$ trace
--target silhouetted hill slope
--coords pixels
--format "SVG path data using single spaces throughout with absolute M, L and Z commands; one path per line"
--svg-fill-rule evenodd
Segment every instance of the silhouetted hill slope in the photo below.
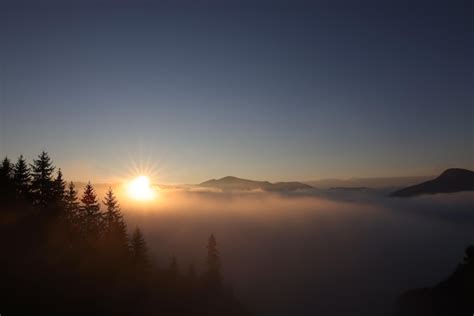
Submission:
M 408 197 L 426 194 L 449 193 L 474 190 L 474 172 L 469 170 L 464 169 L 452 168 L 453 169 L 448 169 L 435 179 L 415 185 L 393 192 L 390 196 L 403 197 Z
M 312 189 L 313 187 L 309 185 L 298 182 L 278 182 L 270 185 L 267 189 L 267 191 L 290 191 L 303 190 Z
M 474 312 L 474 246 L 469 246 L 466 250 L 466 254 L 462 263 L 458 265 L 457 269 L 445 280 L 433 287 L 414 289 L 407 291 L 400 296 L 398 303 L 398 311 L 397 316 L 435 316 L 462 315 L 471 316 Z
M 227 176 L 220 179 L 214 179 L 203 182 L 198 186 L 217 188 L 225 190 L 250 190 L 263 189 L 271 185 L 271 183 L 266 181 L 257 181 L 239 178 L 231 176 Z
M 257 181 L 239 178 L 231 176 L 227 176 L 220 179 L 214 179 L 203 182 L 198 186 L 205 187 L 215 188 L 228 191 L 235 190 L 249 191 L 252 190 L 260 190 L 278 192 L 284 192 L 291 191 L 312 189 L 314 187 L 298 182 L 283 182 L 271 183 L 267 181 Z
M 328 190 L 337 191 L 350 191 L 354 192 L 355 191 L 364 191 L 371 190 L 370 188 L 364 187 L 332 187 Z
M 346 188 L 353 187 L 362 187 L 376 189 L 381 189 L 392 188 L 393 190 L 406 187 L 432 179 L 436 176 L 433 175 L 431 176 L 420 176 L 398 177 L 384 177 L 362 178 L 336 179 L 323 179 L 311 181 L 305 181 L 303 182 L 310 185 L 315 188 L 322 189 L 329 189 L 337 187 L 338 188 L 342 187 Z

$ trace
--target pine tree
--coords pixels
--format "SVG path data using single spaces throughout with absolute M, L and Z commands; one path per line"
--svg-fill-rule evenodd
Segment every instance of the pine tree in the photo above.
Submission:
M 13 167 L 8 157 L 5 157 L 0 167 L 0 203 L 1 203 L 0 207 L 5 207 L 9 205 L 13 201 L 15 194 L 15 190 L 13 181 L 12 177 L 13 173 Z
M 50 205 L 53 200 L 54 196 L 54 188 L 52 176 L 53 172 L 55 168 L 52 164 L 52 162 L 47 153 L 43 151 L 33 163 L 31 166 L 32 176 L 32 180 L 31 187 L 34 200 L 34 204 L 42 209 L 46 209 Z
M 112 256 L 126 256 L 128 253 L 128 248 L 127 229 L 120 209 L 119 204 L 111 188 L 109 188 L 103 201 L 103 203 L 106 207 L 105 213 L 103 214 L 105 227 L 105 242 L 108 249 Z
M 149 264 L 148 251 L 146 243 L 144 238 L 139 228 L 137 226 L 132 235 L 131 244 L 131 251 L 133 262 L 136 267 L 140 267 L 144 268 L 148 266 Z
M 122 218 L 119 205 L 117 200 L 111 188 L 109 188 L 103 201 L 103 203 L 106 207 L 106 210 L 104 215 L 104 219 L 106 223 L 107 226 L 111 226 L 115 222 L 120 221 Z
M 77 194 L 74 183 L 71 181 L 69 184 L 65 193 L 64 202 L 65 200 L 65 207 L 66 213 L 70 219 L 74 218 L 78 215 L 79 205 Z
M 8 157 L 5 157 L 2 162 L 2 164 L 0 168 L 0 178 L 3 179 L 11 179 L 12 177 L 13 171 L 13 167 Z
M 207 268 L 205 277 L 208 285 L 213 288 L 217 288 L 221 286 L 222 282 L 222 278 L 220 269 L 221 267 L 220 259 L 220 255 L 217 246 L 217 242 L 214 234 L 211 234 L 208 240 L 207 250 L 208 250 L 207 258 L 206 265 L 207 263 Z
M 64 205 L 65 217 L 68 221 L 73 232 L 80 232 L 81 230 L 80 211 L 77 193 L 74 183 L 71 181 L 68 185 L 67 189 L 64 196 Z
M 18 159 L 13 171 L 13 179 L 15 186 L 17 197 L 27 199 L 30 197 L 30 185 L 31 179 L 30 170 L 27 164 L 22 155 Z
M 100 206 L 95 192 L 90 182 L 89 181 L 84 190 L 83 195 L 81 199 L 82 205 L 80 208 L 80 224 L 83 226 L 82 229 L 85 234 L 87 239 L 96 241 L 99 237 L 100 232 L 100 228 L 102 217 L 100 211 Z
M 56 207 L 58 211 L 63 211 L 65 207 L 66 182 L 64 181 L 61 169 L 59 168 L 57 173 L 57 177 L 54 179 L 53 186 L 53 199 Z
M 83 195 L 81 199 L 82 205 L 82 210 L 84 213 L 84 215 L 92 218 L 96 219 L 100 217 L 100 206 L 98 202 L 96 194 L 93 187 L 89 181 L 88 183 L 84 189 L 84 191 Z

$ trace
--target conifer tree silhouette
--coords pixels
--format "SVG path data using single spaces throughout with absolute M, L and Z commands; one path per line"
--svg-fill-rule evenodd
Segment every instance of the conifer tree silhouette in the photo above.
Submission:
M 100 206 L 95 192 L 93 187 L 89 181 L 84 190 L 83 195 L 81 199 L 82 205 L 80 208 L 80 220 L 83 231 L 86 235 L 85 237 L 91 241 L 96 241 L 99 237 L 102 218 L 100 210 Z
M 79 204 L 77 194 L 74 183 L 71 181 L 69 184 L 65 193 L 64 199 L 65 205 L 65 210 L 67 215 L 70 219 L 72 222 L 79 214 L 78 215 L 79 208 Z
M 217 242 L 214 234 L 211 234 L 208 240 L 207 250 L 208 250 L 207 258 L 206 263 L 207 264 L 206 275 L 205 275 L 208 286 L 212 288 L 219 288 L 222 283 L 221 269 L 220 254 L 217 248 Z
M 13 179 L 18 199 L 19 198 L 24 199 L 28 199 L 30 196 L 30 185 L 31 179 L 30 170 L 25 160 L 21 154 L 14 167 L 13 174 Z
M 31 168 L 32 183 L 31 184 L 32 193 L 34 198 L 34 204 L 41 209 L 45 209 L 49 206 L 52 201 L 54 197 L 54 189 L 52 177 L 53 172 L 55 168 L 52 164 L 51 160 L 47 153 L 43 151 L 38 157 L 38 159 L 33 161 Z
M 117 200 L 111 188 L 109 188 L 103 201 L 103 203 L 106 207 L 106 210 L 104 215 L 104 219 L 107 226 L 111 225 L 115 222 L 122 220 L 122 214 L 121 216 L 119 205 Z
M 2 162 L 2 164 L 0 168 L 0 177 L 4 179 L 11 179 L 13 171 L 13 167 L 8 157 L 5 157 Z
M 127 228 L 122 216 L 119 204 L 111 188 L 109 188 L 103 201 L 103 204 L 106 206 L 106 210 L 102 217 L 104 217 L 105 241 L 111 252 L 113 256 L 126 256 L 128 252 Z
M 148 267 L 149 263 L 148 251 L 146 243 L 140 229 L 137 226 L 132 235 L 131 242 L 131 249 L 133 262 L 136 267 Z
M 13 167 L 8 157 L 5 157 L 2 162 L 0 169 L 0 203 L 1 203 L 0 207 L 7 207 L 13 200 L 15 193 L 12 176 L 13 174 Z
M 64 181 L 62 172 L 60 168 L 59 167 L 56 178 L 54 179 L 53 186 L 53 199 L 57 210 L 60 211 L 64 210 L 65 202 L 66 186 L 66 182 Z
M 54 180 L 54 187 L 55 195 L 59 198 L 63 199 L 66 191 L 66 183 L 64 179 L 63 180 L 63 175 L 61 169 L 59 167 L 56 178 Z

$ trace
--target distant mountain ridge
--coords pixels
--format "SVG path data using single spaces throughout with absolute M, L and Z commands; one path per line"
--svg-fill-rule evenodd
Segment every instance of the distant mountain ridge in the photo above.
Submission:
M 409 197 L 427 194 L 446 193 L 451 193 L 465 191 L 474 191 L 474 172 L 466 169 L 452 168 L 445 171 L 435 179 L 424 182 L 393 192 L 390 196 L 401 197 Z
M 213 179 L 200 183 L 199 186 L 202 187 L 217 188 L 226 191 L 238 190 L 243 191 L 260 190 L 272 192 L 287 192 L 292 191 L 313 189 L 313 187 L 309 185 L 303 183 L 297 182 L 279 182 L 273 183 L 266 181 L 258 181 L 240 178 L 232 176 L 228 176 L 218 179 Z
M 319 189 L 346 188 L 360 188 L 383 189 L 394 189 L 401 188 L 423 182 L 431 179 L 435 177 L 435 174 L 430 176 L 416 176 L 394 177 L 380 177 L 366 178 L 330 179 L 324 179 L 309 181 L 303 181 L 303 182 L 312 186 Z

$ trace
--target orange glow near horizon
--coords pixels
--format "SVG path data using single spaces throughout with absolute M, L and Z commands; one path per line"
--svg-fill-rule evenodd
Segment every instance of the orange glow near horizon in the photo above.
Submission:
M 137 177 L 128 183 L 127 188 L 127 192 L 130 198 L 139 201 L 150 201 L 155 199 L 156 195 L 155 191 L 150 184 L 150 179 L 146 176 L 142 175 Z

